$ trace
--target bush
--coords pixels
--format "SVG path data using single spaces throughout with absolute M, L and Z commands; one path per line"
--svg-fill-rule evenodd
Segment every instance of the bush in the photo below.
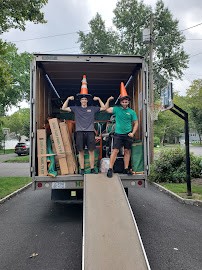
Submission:
M 160 145 L 160 138 L 156 137 L 154 137 L 154 147 L 158 147 L 156 146 Z
M 156 182 L 168 182 L 179 183 L 186 182 L 186 157 L 185 150 L 179 147 L 172 149 L 167 149 L 160 152 L 158 159 L 154 161 L 154 162 L 151 166 L 149 178 L 149 180 Z M 190 154 L 190 172 L 191 178 L 197 178 L 201 176 L 202 163 L 202 159 L 201 157 L 197 157 L 192 154 Z

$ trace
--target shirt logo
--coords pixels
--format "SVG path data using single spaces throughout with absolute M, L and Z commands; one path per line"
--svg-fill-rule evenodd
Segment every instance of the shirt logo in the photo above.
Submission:
M 131 114 L 127 112 L 126 114 L 129 115 Z
M 88 109 L 87 112 L 91 112 L 91 109 Z

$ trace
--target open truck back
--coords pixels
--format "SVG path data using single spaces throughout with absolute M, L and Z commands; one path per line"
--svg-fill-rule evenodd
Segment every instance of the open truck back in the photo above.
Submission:
M 31 165 L 30 169 L 33 182 L 34 189 L 48 189 L 52 190 L 52 199 L 59 200 L 82 200 L 83 196 L 83 183 L 84 177 L 78 173 L 78 169 L 71 173 L 64 173 L 59 172 L 55 178 L 46 173 L 47 169 L 46 154 L 39 151 L 40 139 L 37 139 L 37 132 L 43 129 L 49 115 L 60 122 L 71 123 L 71 129 L 74 124 L 74 115 L 61 110 L 62 104 L 69 95 L 74 96 L 80 92 L 81 84 L 81 80 L 84 73 L 87 77 L 88 87 L 89 94 L 100 97 L 105 104 L 108 97 L 113 96 L 115 102 L 119 96 L 120 83 L 124 82 L 128 94 L 131 98 L 131 102 L 130 107 L 136 111 L 138 118 L 139 126 L 132 149 L 131 164 L 133 172 L 132 177 L 118 172 L 119 176 L 125 189 L 145 187 L 148 173 L 149 155 L 149 143 L 148 120 L 147 110 L 148 102 L 148 70 L 143 57 L 134 56 L 94 55 L 54 55 L 36 54 L 31 65 L 31 143 Z M 110 114 L 101 112 L 96 116 L 95 127 L 97 130 L 98 146 L 97 144 L 98 158 L 98 171 L 100 171 L 103 163 L 109 158 L 110 152 L 110 146 L 106 144 L 110 131 L 106 129 L 112 121 Z M 44 173 L 39 173 L 39 158 L 43 157 L 45 169 Z M 77 160 L 76 155 L 76 147 L 73 142 L 72 148 L 75 153 L 75 161 Z M 62 156 L 67 158 L 65 151 Z M 119 165 L 117 159 L 117 167 L 121 167 Z M 52 154 L 55 158 L 58 155 Z M 115 105 L 111 102 L 110 106 Z

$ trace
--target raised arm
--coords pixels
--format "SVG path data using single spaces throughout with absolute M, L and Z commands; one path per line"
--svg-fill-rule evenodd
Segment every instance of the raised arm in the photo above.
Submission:
M 111 113 L 109 114 L 113 113 L 113 107 L 109 107 L 109 105 L 110 101 L 114 99 L 114 97 L 112 96 L 108 98 L 105 104 L 106 112 Z
M 62 110 L 66 111 L 71 112 L 70 106 L 69 108 L 68 106 L 69 100 L 74 100 L 74 96 L 71 96 L 67 98 L 63 105 L 61 109 Z
M 95 96 L 93 98 L 94 101 L 98 101 L 100 105 L 100 111 L 102 111 L 106 109 L 104 104 L 100 98 Z
M 110 96 L 107 100 L 105 104 L 105 108 L 108 109 L 109 108 L 109 104 L 111 100 L 114 100 L 114 97 L 112 96 Z

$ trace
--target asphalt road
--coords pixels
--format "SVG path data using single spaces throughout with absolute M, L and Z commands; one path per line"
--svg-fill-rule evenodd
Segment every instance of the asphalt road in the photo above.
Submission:
M 29 177 L 29 163 L 0 163 L 0 176 L 17 176 L 17 177 L 24 176 Z
M 190 146 L 190 154 L 192 151 L 193 154 L 198 156 L 202 156 L 202 147 L 194 146 Z
M 0 229 L 1 233 L 0 240 L 0 270 L 80 270 L 82 257 L 82 205 L 54 204 L 50 199 L 50 191 L 34 191 L 30 188 L 0 206 Z M 149 185 L 147 189 L 136 189 L 129 192 L 131 206 L 135 214 L 136 219 L 150 264 L 152 270 L 198 270 L 202 269 L 202 258 L 201 254 L 202 246 L 201 242 L 202 236 L 202 208 L 199 207 L 181 204 L 154 187 Z M 30 256 L 35 253 L 39 254 L 31 259 Z

